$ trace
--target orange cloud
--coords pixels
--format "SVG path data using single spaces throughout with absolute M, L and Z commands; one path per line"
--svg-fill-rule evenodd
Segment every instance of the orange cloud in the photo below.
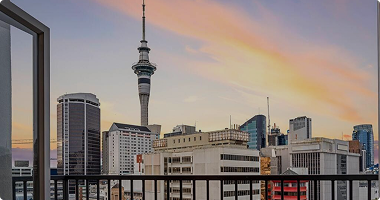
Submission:
M 272 22 L 280 19 L 256 2 L 264 18 L 259 21 L 252 18 L 242 9 L 233 5 L 211 0 L 154 0 L 147 5 L 147 15 L 148 23 L 172 32 L 180 36 L 191 38 L 203 42 L 202 46 L 198 51 L 213 58 L 214 62 L 199 62 L 191 60 L 187 63 L 190 69 L 202 76 L 234 87 L 238 84 L 257 93 L 281 97 L 284 101 L 302 106 L 306 109 L 327 115 L 332 115 L 344 120 L 355 122 L 364 120 L 365 115 L 359 112 L 353 97 L 363 95 L 367 102 L 373 103 L 372 98 L 376 97 L 376 93 L 368 89 L 370 74 L 358 68 L 358 62 L 354 56 L 340 48 L 329 44 L 318 44 L 302 40 L 296 33 L 292 33 L 277 23 L 273 23 L 277 26 L 266 26 L 265 21 L 266 17 Z M 104 1 L 98 0 L 98 2 L 135 18 L 141 20 L 141 5 L 139 0 L 133 1 L 116 0 L 110 1 Z

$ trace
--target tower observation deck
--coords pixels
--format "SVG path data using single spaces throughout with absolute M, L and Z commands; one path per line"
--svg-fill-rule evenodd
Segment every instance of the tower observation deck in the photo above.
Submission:
M 139 53 L 139 61 L 133 64 L 132 68 L 134 72 L 138 77 L 138 87 L 139 95 L 141 110 L 141 126 L 148 126 L 148 108 L 150 93 L 151 76 L 153 75 L 156 70 L 156 64 L 149 62 L 149 53 L 150 49 L 147 44 L 148 43 L 145 38 L 145 4 L 144 0 L 142 5 L 143 9 L 142 26 L 142 36 L 141 45 L 138 49 Z

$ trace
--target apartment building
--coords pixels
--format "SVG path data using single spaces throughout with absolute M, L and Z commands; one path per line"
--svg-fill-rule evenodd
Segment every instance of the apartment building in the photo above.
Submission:
M 148 128 L 144 126 L 140 126 L 118 123 L 113 123 L 109 130 L 110 131 L 103 132 L 103 170 L 103 174 L 132 174 L 134 170 L 134 155 L 152 152 L 153 150 L 152 145 L 153 141 L 159 138 L 158 132 L 153 132 Z

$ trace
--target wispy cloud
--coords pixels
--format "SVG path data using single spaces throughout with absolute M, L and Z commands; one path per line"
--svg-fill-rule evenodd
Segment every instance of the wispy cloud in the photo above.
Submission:
M 283 27 L 267 27 L 251 18 L 247 13 L 231 4 L 224 4 L 217 1 L 208 0 L 202 1 L 191 1 L 158 0 L 149 2 L 148 22 L 181 36 L 193 38 L 203 42 L 203 45 L 199 51 L 210 55 L 216 62 L 204 62 L 195 64 L 191 63 L 192 68 L 202 76 L 226 83 L 230 83 L 252 89 L 260 93 L 271 90 L 271 95 L 278 95 L 290 102 L 298 102 L 303 106 L 323 114 L 334 115 L 343 120 L 354 121 L 363 120 L 363 115 L 360 114 L 351 97 L 354 93 L 372 98 L 376 94 L 367 87 L 370 75 L 357 67 L 358 62 L 353 55 L 338 47 L 327 44 L 318 44 L 301 40 L 296 33 L 287 32 L 281 41 L 265 36 L 265 32 L 272 36 L 282 32 Z M 106 5 L 136 18 L 140 18 L 140 4 L 135 1 L 126 1 L 116 0 L 111 2 L 107 1 Z M 278 19 L 275 15 L 261 6 L 260 11 L 272 21 Z M 191 53 L 198 52 L 186 45 L 186 50 Z M 193 101 L 196 99 L 192 98 L 187 101 Z M 310 108 L 311 104 L 317 105 Z
M 196 96 L 192 95 L 194 96 L 189 96 L 184 99 L 183 102 L 192 103 L 200 100 L 200 97 Z

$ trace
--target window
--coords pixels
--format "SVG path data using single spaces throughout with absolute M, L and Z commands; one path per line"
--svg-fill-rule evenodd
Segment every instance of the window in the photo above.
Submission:
M 196 137 L 194 137 L 194 141 L 196 141 Z
M 182 162 L 185 163 L 191 163 L 191 156 L 184 156 L 186 157 L 182 157 Z
M 202 140 L 202 136 L 200 136 L 200 140 Z
M 189 142 L 190 142 L 190 140 L 192 139 L 188 138 Z
M 180 163 L 180 157 L 173 157 L 172 159 L 172 163 Z
M 250 173 L 254 172 L 258 172 L 257 173 L 259 172 L 259 168 L 257 167 L 228 167 L 222 166 L 221 168 L 221 172 L 248 172 L 246 173 L 252 172 Z
M 183 142 L 185 142 L 185 138 L 183 138 Z
M 191 167 L 185 167 L 183 168 L 182 169 L 182 173 L 187 173 L 185 174 L 191 173 Z
M 178 143 L 180 143 L 180 139 L 178 139 Z
M 221 154 L 221 160 L 228 160 L 245 161 L 259 161 L 259 157 L 257 156 L 251 156 L 237 155 L 225 154 Z

